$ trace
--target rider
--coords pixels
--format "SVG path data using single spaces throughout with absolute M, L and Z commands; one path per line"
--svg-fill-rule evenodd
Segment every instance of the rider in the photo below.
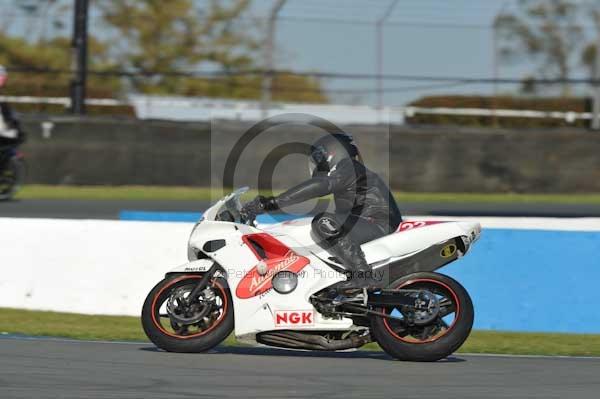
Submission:
M 25 141 L 25 136 L 21 128 L 10 107 L 7 103 L 0 102 L 0 152 L 7 147 L 13 147 L 18 145 Z M 6 69 L 0 64 L 0 89 L 5 85 L 8 77 Z
M 311 179 L 293 187 L 276 197 L 267 197 L 259 196 L 244 206 L 242 212 L 247 215 L 254 215 L 267 211 L 271 211 L 333 193 L 335 205 L 335 213 L 322 212 L 316 215 L 312 222 L 312 232 L 322 246 L 330 251 L 351 273 L 350 279 L 337 285 L 340 290 L 375 287 L 380 283 L 373 278 L 372 269 L 368 264 L 361 248 L 361 244 L 394 232 L 402 220 L 400 212 L 388 187 L 379 176 L 365 167 L 361 161 L 360 155 L 351 135 L 344 133 L 334 133 L 321 138 L 312 145 L 310 157 L 314 168 Z

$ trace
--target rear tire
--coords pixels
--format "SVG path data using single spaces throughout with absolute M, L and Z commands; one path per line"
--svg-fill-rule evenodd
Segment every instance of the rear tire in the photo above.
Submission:
M 433 335 L 416 338 L 408 338 L 412 336 L 402 324 L 383 317 L 375 316 L 371 318 L 371 334 L 385 352 L 399 360 L 426 362 L 435 361 L 445 358 L 458 350 L 468 337 L 472 328 L 474 317 L 474 311 L 471 299 L 464 287 L 452 278 L 439 273 L 421 272 L 408 275 L 397 280 L 390 284 L 389 288 L 416 289 L 420 288 L 436 290 L 449 295 L 452 303 L 457 302 L 453 307 L 448 305 L 448 310 L 454 309 L 454 312 L 448 313 L 456 315 L 453 321 L 449 326 L 443 319 L 439 318 L 430 325 L 423 327 L 424 336 L 427 331 L 431 331 Z M 394 323 L 400 326 L 400 332 L 394 330 Z M 378 309 L 389 314 L 392 310 Z M 416 327 L 418 332 L 420 327 Z
M 193 287 L 203 275 L 189 275 L 177 275 L 166 278 L 157 284 L 148 295 L 143 305 L 141 318 L 143 329 L 150 340 L 158 347 L 170 352 L 183 352 L 190 353 L 207 351 L 219 344 L 228 337 L 234 328 L 234 317 L 233 304 L 230 291 L 225 278 L 213 278 L 211 283 L 221 302 L 220 314 L 214 322 L 187 335 L 179 332 L 174 328 L 181 327 L 166 317 L 160 317 L 162 307 L 175 290 L 180 288 Z

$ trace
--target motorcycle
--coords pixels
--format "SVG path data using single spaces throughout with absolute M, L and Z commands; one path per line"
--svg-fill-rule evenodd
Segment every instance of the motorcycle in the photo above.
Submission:
M 247 188 L 231 193 L 211 206 L 192 230 L 188 244 L 188 262 L 171 270 L 149 293 L 143 305 L 141 318 L 145 333 L 156 346 L 169 352 L 204 352 L 218 345 L 234 331 L 239 342 L 298 350 L 342 351 L 357 348 L 376 341 L 382 349 L 394 358 L 410 361 L 435 361 L 446 357 L 456 351 L 470 335 L 474 317 L 472 301 L 464 287 L 452 278 L 434 271 L 464 256 L 481 234 L 480 223 L 436 221 L 407 221 L 402 223 L 396 232 L 361 245 L 376 278 L 382 282 L 382 288 L 341 293 L 335 289 L 336 284 L 346 279 L 346 270 L 328 252 L 317 245 L 311 233 L 310 218 L 303 218 L 257 227 L 255 220 L 244 220 L 240 198 Z
M 24 156 L 15 146 L 4 148 L 0 148 L 0 201 L 3 201 L 12 199 L 22 184 L 25 178 L 26 169 L 25 165 Z

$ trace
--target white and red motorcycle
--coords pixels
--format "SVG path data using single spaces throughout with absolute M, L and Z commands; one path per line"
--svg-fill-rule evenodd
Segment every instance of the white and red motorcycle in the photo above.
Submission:
M 333 288 L 337 283 L 346 279 L 345 269 L 332 256 L 315 244 L 311 234 L 310 217 L 256 228 L 254 220 L 243 220 L 240 214 L 241 206 L 240 197 L 246 189 L 241 189 L 223 198 L 206 211 L 191 233 L 188 245 L 189 262 L 172 270 L 149 293 L 142 309 L 142 324 L 149 339 L 160 348 L 174 352 L 199 352 L 206 351 L 219 344 L 234 331 L 238 341 L 292 349 L 336 351 L 357 348 L 375 340 L 388 354 L 398 359 L 416 361 L 435 361 L 450 355 L 462 345 L 471 331 L 474 315 L 473 305 L 467 292 L 456 280 L 433 271 L 465 255 L 480 234 L 481 228 L 478 223 L 417 221 L 403 222 L 397 232 L 361 245 L 367 259 L 385 288 L 342 295 Z

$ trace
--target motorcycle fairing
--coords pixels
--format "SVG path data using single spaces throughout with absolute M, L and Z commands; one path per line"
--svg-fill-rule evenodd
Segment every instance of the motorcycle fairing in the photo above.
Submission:
M 242 239 L 254 253 L 258 261 L 263 264 L 265 269 L 263 273 L 259 273 L 258 265 L 253 268 L 242 278 L 235 291 L 235 295 L 240 298 L 245 299 L 265 293 L 272 288 L 272 277 L 279 272 L 284 271 L 290 271 L 298 274 L 304 267 L 310 263 L 309 259 L 303 256 L 297 254 L 272 236 L 266 233 L 260 233 L 256 234 L 242 235 Z
M 207 272 L 213 264 L 215 262 L 211 259 L 197 259 L 190 262 L 183 264 L 172 269 L 166 275 L 181 273 L 200 273 Z
M 366 243 L 361 246 L 367 261 L 373 268 L 377 268 L 392 264 L 402 259 L 410 257 L 449 240 L 462 237 L 467 243 L 475 241 L 479 236 L 481 229 L 479 223 L 473 222 L 415 221 L 413 222 L 404 222 L 403 225 L 410 226 L 405 223 L 411 223 L 410 227 L 406 227 L 388 235 Z M 303 218 L 268 226 L 264 230 L 284 241 L 288 240 L 308 249 L 315 256 L 326 262 L 332 262 L 331 256 L 327 251 L 316 245 L 311 233 L 311 218 Z M 436 262 L 438 268 L 449 262 Z M 467 252 L 469 248 L 467 244 L 462 252 L 463 254 Z
M 281 235 L 275 238 L 263 231 L 247 225 L 227 222 L 203 220 L 194 229 L 189 239 L 190 257 L 200 255 L 211 259 L 193 260 L 187 264 L 178 267 L 171 272 L 185 272 L 185 268 L 195 268 L 207 270 L 208 262 L 216 261 L 224 270 L 232 295 L 236 336 L 283 328 L 275 324 L 277 312 L 296 311 L 315 312 L 310 325 L 297 324 L 294 329 L 331 330 L 344 330 L 352 326 L 352 319 L 344 318 L 335 320 L 323 318 L 314 308 L 309 299 L 312 294 L 345 279 L 344 275 L 335 272 L 317 257 L 298 248 L 298 243 L 286 240 Z M 268 251 L 270 256 L 277 256 L 292 251 L 308 261 L 298 274 L 298 284 L 296 289 L 288 294 L 281 294 L 272 289 L 265 290 L 257 295 L 242 299 L 235 293 L 243 280 L 257 265 L 259 261 L 256 250 L 245 236 L 260 237 L 273 244 L 276 240 L 279 245 L 271 245 Z M 226 245 L 212 252 L 203 251 L 204 244 L 215 240 L 225 240 Z

